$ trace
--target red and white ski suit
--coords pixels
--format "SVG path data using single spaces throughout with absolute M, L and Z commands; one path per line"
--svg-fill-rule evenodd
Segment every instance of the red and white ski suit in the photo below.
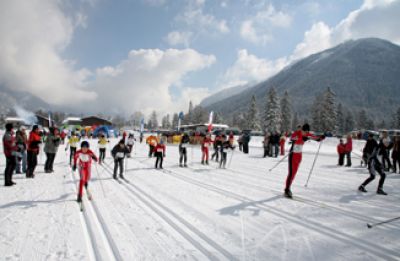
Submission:
M 212 141 L 211 139 L 206 137 L 206 139 L 205 137 L 202 143 L 201 150 L 202 148 L 202 162 L 204 162 L 204 161 L 208 162 L 209 158 L 209 148 L 213 142 Z
M 312 139 L 318 139 L 320 138 L 309 133 L 303 134 L 302 130 L 296 130 L 291 136 L 291 140 L 293 143 L 291 149 L 289 153 L 289 158 L 288 162 L 289 164 L 289 168 L 288 175 L 286 181 L 286 189 L 290 189 L 292 183 L 297 173 L 300 164 L 302 159 L 302 149 L 304 144 L 304 140 L 307 140 L 308 137 Z
M 76 166 L 77 162 L 79 163 L 78 168 L 80 176 L 79 191 L 79 195 L 82 196 L 83 192 L 83 187 L 90 179 L 91 175 L 91 171 L 92 159 L 96 161 L 97 162 L 98 160 L 96 155 L 95 155 L 89 148 L 85 154 L 82 150 L 79 150 L 75 153 L 74 158 L 74 166 Z

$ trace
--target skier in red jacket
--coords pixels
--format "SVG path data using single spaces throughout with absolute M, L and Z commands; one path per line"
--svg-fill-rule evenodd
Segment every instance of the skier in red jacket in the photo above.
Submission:
M 162 165 L 163 161 L 164 156 L 165 158 L 166 145 L 165 147 L 164 142 L 161 138 L 160 141 L 154 148 L 153 151 L 156 158 L 155 168 L 157 169 L 159 165 L 160 170 L 161 169 L 163 169 Z
M 289 161 L 288 159 L 289 167 L 288 176 L 287 176 L 285 189 L 284 194 L 287 198 L 292 198 L 291 186 L 294 179 L 297 173 L 300 164 L 302 159 L 302 149 L 304 142 L 309 139 L 313 139 L 319 141 L 323 140 L 324 136 L 319 137 L 314 135 L 310 133 L 310 127 L 307 123 L 302 126 L 298 126 L 298 128 L 291 136 L 291 140 L 292 144 L 291 148 L 289 152 Z
M 36 125 L 34 125 L 31 132 L 30 133 L 28 141 L 27 150 L 27 166 L 26 177 L 29 178 L 34 178 L 34 172 L 37 165 L 37 156 L 39 153 L 40 148 L 39 145 L 41 143 L 41 139 L 39 127 Z
M 77 201 L 80 202 L 82 201 L 83 187 L 84 185 L 87 190 L 88 186 L 88 181 L 90 180 L 91 174 L 91 169 L 92 161 L 93 159 L 96 163 L 98 161 L 97 157 L 89 148 L 89 144 L 86 140 L 81 143 L 81 149 L 76 152 L 74 156 L 74 160 L 73 171 L 75 171 L 77 167 L 77 163 L 79 164 L 79 168 L 80 180 Z M 91 195 L 89 193 L 89 199 L 91 199 Z M 79 158 L 79 163 L 78 161 Z
M 338 165 L 341 166 L 343 166 L 344 162 L 345 152 L 346 154 L 346 148 L 345 144 L 344 144 L 342 139 L 340 139 L 340 142 L 337 147 L 337 150 L 339 157 Z
M 209 147 L 211 146 L 212 142 L 210 134 L 207 134 L 205 138 L 203 140 L 201 144 L 202 155 L 202 159 L 201 164 L 209 164 Z

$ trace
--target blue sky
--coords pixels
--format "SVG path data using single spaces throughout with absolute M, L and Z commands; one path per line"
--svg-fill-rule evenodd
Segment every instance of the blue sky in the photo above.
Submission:
M 286 66 L 309 55 L 337 45 L 344 41 L 366 37 L 378 37 L 400 44 L 399 22 L 400 0 L 307 0 L 303 1 L 245 0 L 94 0 L 57 1 L 49 0 L 2 0 L 0 4 L 0 84 L 12 89 L 28 92 L 53 105 L 63 106 L 67 110 L 131 114 L 139 110 L 148 115 L 153 109 L 162 114 L 175 112 L 186 109 L 190 100 L 197 104 L 205 97 L 221 89 L 262 81 L 277 73 Z

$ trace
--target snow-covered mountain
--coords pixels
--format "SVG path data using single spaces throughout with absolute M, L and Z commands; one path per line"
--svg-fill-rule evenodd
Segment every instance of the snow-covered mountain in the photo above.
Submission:
M 272 86 L 276 88 L 279 94 L 288 91 L 295 109 L 299 114 L 309 115 L 311 105 L 316 95 L 322 93 L 328 86 L 336 93 L 338 100 L 346 107 L 355 112 L 361 109 L 365 109 L 377 120 L 395 111 L 400 103 L 400 47 L 385 40 L 374 38 L 367 38 L 348 41 L 335 47 L 316 54 L 311 55 L 289 66 L 273 77 L 240 93 L 206 106 L 206 108 L 226 115 L 247 110 L 252 95 L 256 96 L 259 107 L 265 104 L 265 97 L 268 90 Z

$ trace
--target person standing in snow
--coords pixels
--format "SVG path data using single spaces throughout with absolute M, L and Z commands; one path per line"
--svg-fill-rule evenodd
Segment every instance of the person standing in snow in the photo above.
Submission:
M 120 178 L 124 178 L 123 175 L 124 167 L 123 169 L 124 163 L 124 159 L 127 154 L 129 154 L 129 150 L 125 143 L 124 139 L 121 139 L 118 144 L 115 145 L 111 152 L 112 155 L 114 159 L 114 169 L 113 178 L 116 179 L 117 179 L 117 173 L 119 167 Z
M 344 162 L 344 158 L 346 153 L 346 148 L 345 144 L 344 144 L 342 139 L 340 139 L 340 142 L 337 147 L 337 150 L 339 158 L 338 162 L 338 166 L 343 166 Z
M 231 150 L 233 151 L 235 147 L 227 140 L 225 135 L 222 135 L 222 138 L 221 143 L 219 148 L 220 150 L 221 157 L 220 161 L 219 168 L 226 168 L 227 156 L 228 151 Z
M 291 136 L 291 140 L 292 144 L 291 148 L 289 152 L 289 160 L 288 158 L 289 168 L 288 175 L 286 181 L 284 193 L 284 197 L 285 196 L 289 198 L 292 198 L 291 186 L 296 175 L 300 164 L 302 159 L 302 149 L 305 141 L 312 139 L 318 141 L 322 141 L 325 137 L 323 136 L 319 137 L 315 136 L 310 133 L 310 127 L 307 123 L 302 126 L 298 126 L 298 128 Z
M 54 172 L 53 167 L 54 162 L 59 145 L 60 145 L 61 139 L 57 128 L 50 127 L 49 129 L 49 133 L 46 140 L 44 148 L 44 152 L 46 153 L 46 161 L 44 167 L 45 174 L 46 173 L 50 173 Z
M 16 184 L 17 183 L 13 182 L 12 177 L 14 171 L 16 167 L 16 161 L 17 151 L 19 150 L 17 144 L 16 146 L 16 141 L 13 130 L 13 126 L 11 123 L 7 123 L 5 126 L 6 131 L 3 136 L 3 149 L 6 159 L 6 166 L 4 174 L 4 185 L 7 186 L 12 186 Z
M 109 141 L 105 136 L 106 135 L 102 134 L 101 135 L 98 141 L 99 155 L 99 164 L 102 164 L 100 163 L 104 162 L 106 155 L 106 148 Z
M 203 139 L 201 143 L 202 157 L 201 164 L 209 164 L 209 148 L 212 143 L 211 137 L 210 134 L 207 134 L 205 138 Z
M 96 163 L 98 161 L 97 157 L 90 149 L 89 143 L 86 141 L 82 141 L 81 145 L 81 149 L 76 152 L 74 156 L 74 162 L 72 170 L 75 172 L 77 168 L 77 163 L 78 165 L 78 169 L 80 177 L 79 188 L 78 192 L 77 201 L 80 202 L 82 201 L 83 189 L 83 185 L 87 190 L 88 188 L 88 183 L 91 177 L 91 169 L 92 161 L 93 159 Z
M 263 157 L 265 158 L 265 157 L 269 156 L 270 140 L 271 135 L 270 134 L 269 132 L 266 132 L 264 136 L 263 145 L 264 153 Z
M 368 166 L 369 159 L 372 154 L 375 147 L 375 144 L 377 144 L 376 140 L 374 139 L 373 134 L 369 134 L 367 140 L 367 141 L 363 149 L 363 154 L 362 159 L 366 166 Z
M 352 143 L 352 138 L 350 134 L 349 135 L 348 133 L 346 142 L 345 147 L 345 152 L 347 163 L 346 162 L 346 167 L 351 167 L 352 163 L 351 162 Z
M 31 132 L 30 133 L 28 141 L 27 150 L 27 168 L 26 177 L 29 178 L 33 178 L 35 177 L 34 173 L 37 163 L 37 156 L 39 153 L 40 148 L 39 145 L 42 141 L 41 142 L 42 139 L 40 135 L 39 127 L 36 125 L 34 125 Z
M 131 156 L 131 155 L 133 148 L 134 144 L 136 140 L 134 137 L 134 136 L 131 132 L 128 136 L 128 138 L 126 142 L 126 145 L 129 151 L 129 155 L 128 153 L 127 156 L 129 159 Z
M 380 141 L 379 146 L 381 146 L 381 150 L 380 150 L 382 157 L 383 170 L 388 171 L 392 168 L 390 159 L 389 154 L 390 156 L 390 151 L 392 147 L 392 143 L 388 134 L 385 130 L 382 134 L 382 137 Z
M 68 149 L 68 144 L 70 149 L 70 154 L 69 158 L 70 158 L 69 164 L 72 165 L 72 163 L 74 156 L 75 155 L 79 140 L 80 140 L 78 136 L 77 136 L 75 132 L 72 132 L 71 137 L 69 139 L 66 147 L 65 150 L 66 152 Z
M 153 155 L 154 149 L 158 142 L 157 138 L 153 135 L 149 135 L 151 136 L 147 137 L 146 142 L 149 146 L 149 155 L 148 155 L 150 159 Z
M 278 132 L 276 131 L 274 131 L 270 138 L 270 145 L 271 143 L 270 151 L 270 155 L 275 158 L 278 157 L 279 153 L 279 148 L 280 136 Z
M 286 138 L 286 134 L 287 133 L 283 132 L 280 138 L 279 144 L 280 148 L 280 155 L 283 156 L 285 155 L 285 148 Z
M 20 151 L 19 154 L 20 154 L 17 158 L 17 163 L 16 172 L 17 174 L 26 173 L 27 167 L 27 151 L 26 153 L 27 145 L 27 136 L 25 131 L 25 127 L 21 127 L 19 131 L 16 132 L 16 143 Z
M 187 148 L 189 144 L 190 139 L 187 133 L 184 133 L 181 139 L 179 146 L 179 155 L 180 153 L 179 163 L 180 167 L 187 167 Z M 183 163 L 184 165 L 181 164 Z
M 212 158 L 213 161 L 214 157 L 216 157 L 216 162 L 220 161 L 219 160 L 219 148 L 222 143 L 222 138 L 220 134 L 217 134 L 215 138 L 213 143 L 214 153 L 213 153 L 211 158 Z
M 379 146 L 375 140 L 373 140 L 373 151 L 369 158 L 368 163 L 368 168 L 370 175 L 370 177 L 365 180 L 359 187 L 358 190 L 364 193 L 368 191 L 365 188 L 369 183 L 375 179 L 376 173 L 380 174 L 380 179 L 378 184 L 377 193 L 378 194 L 383 195 L 387 195 L 387 193 L 383 191 L 383 186 L 386 176 L 384 172 L 383 164 L 381 159 L 382 159 L 383 150 L 386 149 L 382 146 Z
M 396 136 L 394 142 L 392 153 L 393 169 L 393 173 L 396 173 L 397 171 L 397 167 L 398 165 L 400 171 L 400 136 Z
M 251 139 L 249 132 L 244 132 L 242 139 L 243 145 L 243 153 L 248 154 L 249 152 L 249 143 Z
M 163 161 L 163 158 L 167 155 L 165 154 L 166 148 L 165 144 L 164 146 L 164 141 L 161 139 L 159 143 L 154 147 L 153 151 L 154 155 L 156 158 L 155 166 L 156 170 L 158 168 L 163 169 L 162 165 Z

